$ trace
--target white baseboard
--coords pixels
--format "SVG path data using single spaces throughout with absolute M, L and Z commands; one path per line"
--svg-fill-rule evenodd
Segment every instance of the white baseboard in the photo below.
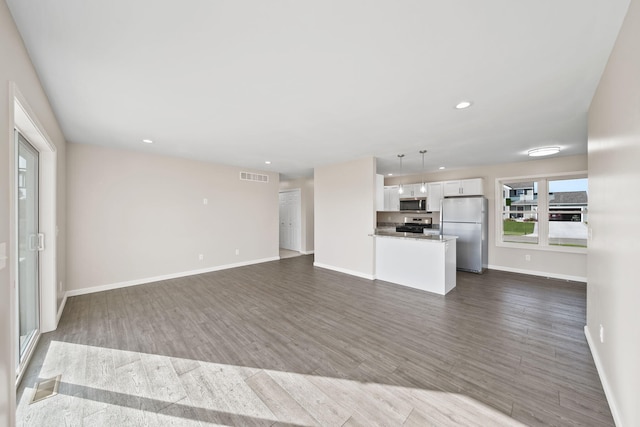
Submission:
M 310 250 L 312 251 L 302 251 L 300 252 L 304 255 L 307 255 L 314 254 L 314 250 Z
M 616 426 L 622 426 L 622 423 L 616 402 L 608 380 L 592 338 L 589 328 L 585 324 L 584 330 L 587 341 L 602 385 Z
M 338 267 L 328 265 L 314 262 L 314 267 L 318 267 L 350 275 L 370 280 L 375 280 L 375 275 L 370 275 L 355 271 Z
M 56 324 L 56 330 L 59 323 L 63 312 L 66 305 L 67 300 L 68 296 L 68 292 L 65 291 L 62 302 L 59 308 L 57 313 Z
M 121 288 L 177 278 L 217 271 L 256 264 L 280 260 L 279 256 L 272 257 L 248 261 L 218 266 L 202 269 L 170 274 L 115 283 L 67 291 L 66 296 L 70 297 L 116 289 Z
M 497 270 L 517 273 L 538 276 L 547 278 L 551 278 L 565 280 L 580 282 L 584 282 L 586 285 L 587 279 L 586 277 L 566 275 L 553 273 L 543 272 L 532 270 L 519 269 L 515 268 L 493 265 L 489 265 L 488 268 L 493 270 Z

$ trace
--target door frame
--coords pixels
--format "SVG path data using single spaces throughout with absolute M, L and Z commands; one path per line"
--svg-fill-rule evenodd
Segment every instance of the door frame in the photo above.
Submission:
M 302 193 L 301 188 L 293 188 L 289 189 L 281 190 L 280 189 L 279 194 L 284 193 L 298 193 L 298 202 L 296 208 L 298 214 L 299 222 L 299 231 L 298 236 L 299 248 L 297 252 L 304 253 L 303 246 L 303 240 L 302 238 L 303 234 L 303 230 L 302 205 Z M 278 223 L 280 227 L 280 217 Z
M 40 297 L 39 329 L 41 334 L 55 330 L 63 304 L 58 311 L 57 302 L 57 244 L 57 150 L 33 111 L 15 83 L 9 82 L 10 105 L 9 147 L 10 197 L 10 234 L 8 255 L 14 260 L 8 264 L 10 283 L 10 325 L 12 333 L 18 334 L 17 323 L 16 288 L 18 269 L 16 255 L 18 251 L 17 202 L 17 161 L 18 149 L 14 130 L 18 129 L 39 153 L 39 231 L 45 235 L 45 249 L 39 253 Z M 18 336 L 12 342 L 12 365 L 16 370 L 16 385 L 18 385 L 37 344 L 38 337 L 21 364 L 16 361 Z

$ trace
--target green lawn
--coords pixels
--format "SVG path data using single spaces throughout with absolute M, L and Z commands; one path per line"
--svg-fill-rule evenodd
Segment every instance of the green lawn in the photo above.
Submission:
M 503 235 L 524 235 L 529 234 L 533 232 L 535 223 L 533 222 L 520 222 L 509 220 L 504 220 L 503 231 Z

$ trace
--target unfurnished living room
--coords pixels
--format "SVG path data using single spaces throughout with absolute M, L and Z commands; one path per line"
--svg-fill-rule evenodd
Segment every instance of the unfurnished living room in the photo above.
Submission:
M 0 9 L 0 311 L 0 426 L 521 426 L 640 426 L 640 324 L 636 318 L 640 294 L 635 268 L 640 252 L 635 189 L 640 177 L 640 0 L 515 2 L 506 0 L 412 1 L 102 1 L 1 0 Z

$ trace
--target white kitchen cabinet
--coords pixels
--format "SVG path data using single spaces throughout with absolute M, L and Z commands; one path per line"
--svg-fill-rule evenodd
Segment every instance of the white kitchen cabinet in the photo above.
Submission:
M 443 182 L 433 182 L 427 184 L 428 193 L 427 198 L 427 211 L 440 211 L 440 207 L 443 196 Z
M 427 197 L 427 193 L 421 193 L 420 190 L 422 184 L 420 183 L 414 183 L 412 184 L 405 184 L 403 185 L 404 193 L 400 196 L 401 198 L 408 197 L 406 198 L 413 197 Z
M 462 193 L 465 195 L 480 195 L 480 196 L 484 194 L 483 189 L 483 178 L 476 178 L 474 179 L 461 180 Z
M 444 197 L 452 196 L 473 195 L 483 195 L 483 178 L 474 178 L 476 179 L 471 179 L 451 181 L 445 181 L 443 184 L 443 193 Z
M 384 211 L 399 211 L 400 207 L 399 202 L 400 196 L 398 192 L 399 187 L 396 185 L 392 186 L 384 186 Z
M 385 209 L 384 204 L 385 206 L 384 187 L 384 176 L 380 174 L 376 174 L 376 211 L 384 211 Z
M 404 190 L 402 194 L 400 194 L 400 198 L 405 198 L 414 197 L 414 184 L 402 184 L 403 190 Z

